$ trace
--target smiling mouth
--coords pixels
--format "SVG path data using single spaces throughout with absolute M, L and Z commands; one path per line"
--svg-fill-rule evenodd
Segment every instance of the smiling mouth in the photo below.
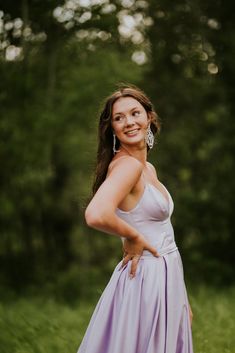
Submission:
M 125 132 L 126 135 L 131 136 L 136 134 L 137 132 L 138 134 L 139 129 L 135 129 Z

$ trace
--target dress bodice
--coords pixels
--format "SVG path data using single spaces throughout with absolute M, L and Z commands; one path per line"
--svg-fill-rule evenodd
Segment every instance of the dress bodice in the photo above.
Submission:
M 129 211 L 124 211 L 118 208 L 116 210 L 116 214 L 122 219 L 137 230 L 154 246 L 161 252 L 173 245 L 175 246 L 174 232 L 170 218 L 173 212 L 174 204 L 171 195 L 163 184 L 161 184 L 167 192 L 168 200 L 163 196 L 162 192 L 149 182 L 146 182 L 143 193 L 136 206 Z M 124 241 L 125 237 L 121 239 Z

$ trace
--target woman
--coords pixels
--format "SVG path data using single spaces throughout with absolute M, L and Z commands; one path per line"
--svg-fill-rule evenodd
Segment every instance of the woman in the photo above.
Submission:
M 124 252 L 123 259 L 115 268 L 111 278 L 96 307 L 80 347 L 78 353 L 193 353 L 191 329 L 192 314 L 189 303 L 184 282 L 182 261 L 174 239 L 174 233 L 170 219 L 173 209 L 173 201 L 168 191 L 158 179 L 155 169 L 147 160 L 147 152 L 153 147 L 154 135 L 160 128 L 158 118 L 150 101 L 142 91 L 133 86 L 126 86 L 113 93 L 107 100 L 100 116 L 98 157 L 95 181 L 93 187 L 94 195 L 85 212 L 86 221 L 89 226 L 107 233 L 121 237 Z

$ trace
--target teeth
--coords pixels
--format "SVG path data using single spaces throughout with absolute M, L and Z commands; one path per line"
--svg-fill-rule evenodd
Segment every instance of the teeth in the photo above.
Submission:
M 136 130 L 129 131 L 125 134 L 133 134 L 137 132 L 138 130 L 139 129 L 134 129 Z

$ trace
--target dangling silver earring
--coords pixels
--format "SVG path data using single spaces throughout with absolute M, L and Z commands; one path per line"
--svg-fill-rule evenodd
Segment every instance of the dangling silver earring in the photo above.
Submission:
M 114 154 L 118 152 L 120 152 L 120 150 L 116 150 L 116 136 L 114 132 L 113 135 L 113 154 Z
M 150 149 L 152 149 L 154 144 L 154 136 L 151 130 L 150 125 L 148 125 L 146 137 L 146 139 L 145 139 L 147 144 Z

